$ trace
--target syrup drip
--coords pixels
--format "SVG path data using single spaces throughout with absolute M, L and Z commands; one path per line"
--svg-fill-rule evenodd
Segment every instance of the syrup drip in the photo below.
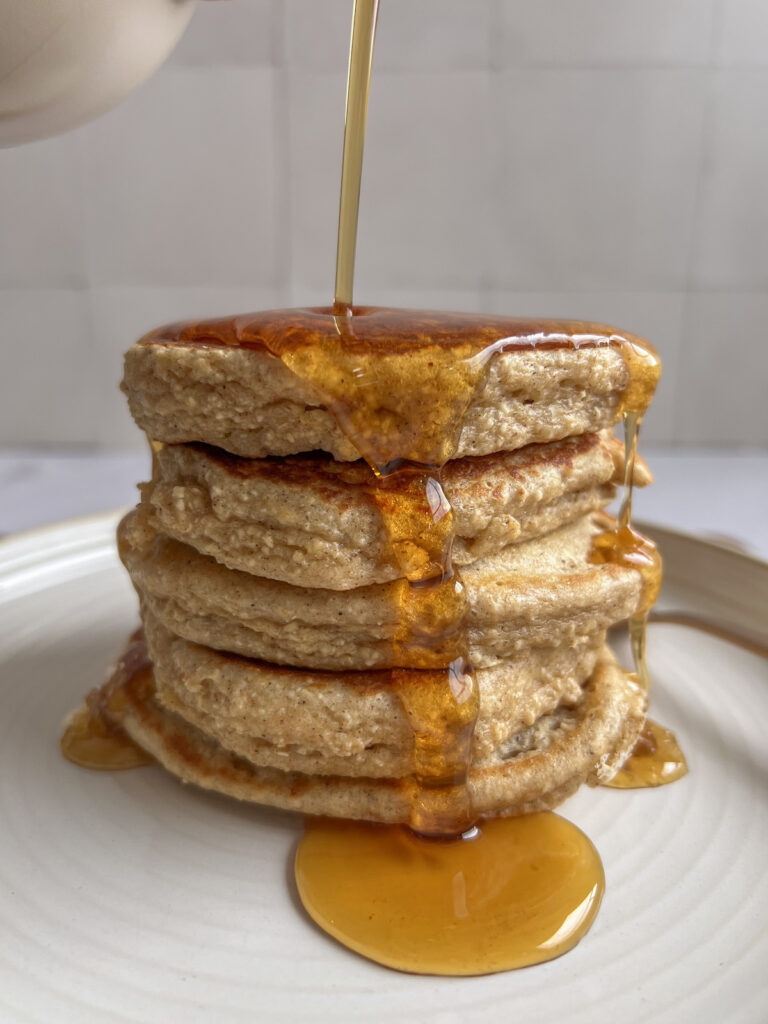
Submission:
M 453 511 L 441 485 L 440 468 L 399 462 L 398 435 L 394 433 L 389 439 L 389 466 L 396 465 L 396 470 L 380 475 L 374 495 L 393 551 L 405 578 L 398 590 L 398 627 L 394 640 L 394 662 L 402 667 L 391 670 L 391 682 L 412 728 L 414 744 L 410 824 L 418 832 L 429 835 L 456 835 L 473 825 L 473 817 L 467 779 L 471 755 L 472 736 L 479 709 L 479 691 L 469 660 L 464 626 L 467 602 L 465 588 L 450 559 L 455 531 Z
M 552 959 L 572 948 L 589 928 L 598 911 L 604 888 L 604 875 L 599 856 L 588 838 L 571 823 L 552 812 L 484 821 L 457 840 L 430 840 L 402 827 L 310 819 L 296 857 L 295 875 L 302 902 L 315 922 L 336 939 L 362 955 L 393 968 L 418 974 L 459 975 L 490 974 Z
M 630 757 L 611 781 L 604 785 L 613 788 L 626 789 L 655 787 L 667 784 L 681 778 L 687 774 L 688 770 L 686 759 L 673 733 L 657 723 L 648 719 Z
M 655 387 L 652 367 L 646 363 L 645 372 L 636 373 L 624 397 L 625 450 L 623 492 L 616 529 L 598 535 L 593 542 L 592 561 L 599 564 L 612 563 L 635 569 L 641 575 L 641 592 L 638 605 L 628 622 L 630 644 L 638 682 L 646 696 L 650 695 L 651 682 L 646 660 L 646 638 L 648 615 L 658 596 L 661 582 L 661 561 L 654 543 L 632 529 L 631 522 L 634 470 L 636 459 L 639 428 Z M 655 787 L 673 782 L 687 774 L 687 762 L 673 732 L 648 719 L 629 758 L 611 781 L 603 784 L 611 788 L 634 788 Z M 638 356 L 635 349 L 629 360 Z
M 624 414 L 625 438 L 625 466 L 622 498 L 615 537 L 614 558 L 617 553 L 621 564 L 632 566 L 640 571 L 642 583 L 641 597 L 637 608 L 629 621 L 629 634 L 632 653 L 638 679 L 646 694 L 650 696 L 650 677 L 647 666 L 646 651 L 647 614 L 657 599 L 661 581 L 661 562 L 655 545 L 632 530 L 631 523 L 634 471 L 637 451 L 638 433 L 643 414 L 652 395 L 640 393 L 625 399 L 625 403 L 631 401 Z
M 634 569 L 641 573 L 641 593 L 637 609 L 629 619 L 629 630 L 630 642 L 638 680 L 647 696 L 650 692 L 650 678 L 647 667 L 646 654 L 646 629 L 648 613 L 657 598 L 661 581 L 661 561 L 656 548 L 652 541 L 633 530 L 627 519 L 624 526 L 620 517 L 616 530 L 601 533 L 594 538 L 591 561 L 597 564 L 611 563 Z
M 154 763 L 153 759 L 122 730 L 119 724 L 126 709 L 125 690 L 129 683 L 134 689 L 143 687 L 149 694 L 153 687 L 151 669 L 140 630 L 132 636 L 128 646 L 119 659 L 104 685 L 88 694 L 84 705 L 68 717 L 60 743 L 61 751 L 67 759 L 81 767 L 98 770 L 124 770 Z
M 446 670 L 422 670 L 394 669 L 391 676 L 394 688 L 408 718 L 414 737 L 414 768 L 411 780 L 410 827 L 424 836 L 455 837 L 473 825 L 474 819 L 467 779 L 471 755 L 471 743 L 479 707 L 479 694 L 476 680 L 467 661 L 458 657 Z

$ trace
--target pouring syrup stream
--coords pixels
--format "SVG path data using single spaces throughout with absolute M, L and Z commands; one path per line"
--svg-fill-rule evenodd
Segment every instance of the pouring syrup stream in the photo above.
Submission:
M 346 97 L 346 109 L 339 210 L 334 309 L 341 313 L 352 309 L 355 259 L 367 109 L 379 0 L 354 0 Z

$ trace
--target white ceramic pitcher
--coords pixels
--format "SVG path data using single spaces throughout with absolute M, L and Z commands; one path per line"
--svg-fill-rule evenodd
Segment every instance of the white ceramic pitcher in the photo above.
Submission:
M 0 0 L 0 147 L 50 136 L 89 120 L 112 107 L 147 79 L 166 58 L 183 32 L 193 12 L 196 0 Z

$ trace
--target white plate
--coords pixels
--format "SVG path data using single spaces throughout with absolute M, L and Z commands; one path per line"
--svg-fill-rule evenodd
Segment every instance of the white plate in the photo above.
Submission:
M 0 622 L 0 1021 L 54 1024 L 131 1021 L 188 1024 L 247 1022 L 485 1021 L 493 1016 L 533 1024 L 686 1022 L 744 1024 L 768 1021 L 767 783 L 768 663 L 757 655 L 676 625 L 653 626 L 649 638 L 654 717 L 675 729 L 690 759 L 690 776 L 666 789 L 643 791 L 583 790 L 562 809 L 597 843 L 607 871 L 607 896 L 593 929 L 574 951 L 551 964 L 479 979 L 440 979 L 408 976 L 386 970 L 347 952 L 311 925 L 297 904 L 290 867 L 301 820 L 182 787 L 157 768 L 105 775 L 83 771 L 60 759 L 57 744 L 61 719 L 100 678 L 136 617 L 135 597 L 114 553 L 115 515 L 71 523 L 11 539 L 0 545 Z M 768 644 L 768 564 L 659 530 L 668 568 L 663 608 L 711 616 L 731 608 L 731 626 L 746 620 L 751 640 Z

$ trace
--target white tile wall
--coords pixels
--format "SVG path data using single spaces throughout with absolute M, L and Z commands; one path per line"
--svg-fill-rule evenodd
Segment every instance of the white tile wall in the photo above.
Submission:
M 110 115 L 82 130 L 87 162 L 85 205 L 90 282 L 96 285 L 244 285 L 256 281 L 261 285 L 277 285 L 277 197 L 276 118 L 273 93 L 274 73 L 269 69 L 233 67 L 175 67 L 170 67 Z
M 349 48 L 351 11 L 352 5 L 344 0 L 328 0 L 320 4 L 315 0 L 284 0 L 284 51 L 286 67 L 309 73 L 323 72 L 340 73 L 344 71 Z M 380 35 L 376 44 L 375 58 L 377 72 L 380 55 Z
M 286 186 L 289 197 L 289 220 L 285 227 L 289 238 L 290 264 L 290 281 L 294 293 L 305 288 L 320 288 L 327 301 L 332 297 L 334 275 L 341 150 L 344 126 L 345 78 L 343 74 L 306 74 L 299 69 L 288 77 L 286 111 L 288 133 Z M 366 174 L 370 161 L 366 161 L 363 173 L 363 194 L 367 194 L 368 184 Z
M 768 443 L 764 326 L 768 312 L 768 8 L 765 0 L 398 0 L 382 0 L 363 187 L 356 295 L 360 301 L 593 318 L 647 334 L 661 350 L 666 373 L 644 434 L 655 441 Z M 141 446 L 116 387 L 122 352 L 136 335 L 165 320 L 266 306 L 328 301 L 332 290 L 350 0 L 241 0 L 201 4 L 183 41 L 156 77 L 114 112 L 71 134 L 0 153 L 0 342 L 3 358 L 0 445 Z
M 69 445 L 92 442 L 96 436 L 100 382 L 97 378 L 86 294 L 81 291 L 49 288 L 17 289 L 4 288 L 0 296 L 3 337 L 2 370 L 2 400 L 0 404 L 0 435 L 8 445 L 43 444 L 52 440 L 59 444 Z
M 712 77 L 708 127 L 702 159 L 700 204 L 693 264 L 693 285 L 705 289 L 768 289 L 768 66 L 763 70 L 746 69 L 715 71 Z
M 220 66 L 274 66 L 282 62 L 282 0 L 238 0 L 233 3 L 200 3 L 193 20 L 169 60 L 170 64 L 201 67 Z
M 716 55 L 723 64 L 739 66 L 753 65 L 768 67 L 768 47 L 765 42 L 768 35 L 768 6 L 764 0 L 721 0 L 721 29 L 717 43 Z
M 692 293 L 686 301 L 680 365 L 679 396 L 675 434 L 683 441 L 699 443 L 751 442 L 764 445 L 768 436 L 768 403 L 765 398 L 768 379 L 768 354 L 764 326 L 768 321 L 768 294 L 755 292 Z
M 705 63 L 709 57 L 715 0 L 645 0 L 641 3 L 610 0 L 502 0 L 503 19 L 500 58 L 505 65 L 543 65 L 553 68 L 580 66 L 684 65 Z
M 496 285 L 535 290 L 680 290 L 685 284 L 694 211 L 694 190 L 701 144 L 705 83 L 701 70 L 526 70 L 504 72 L 493 94 L 500 113 L 504 150 L 498 215 L 505 222 L 507 259 L 494 276 Z
M 379 281 L 401 289 L 417 281 L 421 288 L 472 289 L 492 280 L 495 268 L 505 255 L 505 238 L 498 208 L 499 134 L 495 127 L 493 77 L 486 71 L 442 72 L 382 75 L 370 102 L 369 121 L 370 145 L 365 170 L 364 199 L 361 205 L 359 252 L 361 282 L 373 290 Z
M 13 149 L 0 149 L 0 288 L 21 286 L 34 288 L 59 287 L 79 288 L 87 284 L 86 249 L 86 233 L 84 229 L 83 175 L 84 165 L 77 133 Z

